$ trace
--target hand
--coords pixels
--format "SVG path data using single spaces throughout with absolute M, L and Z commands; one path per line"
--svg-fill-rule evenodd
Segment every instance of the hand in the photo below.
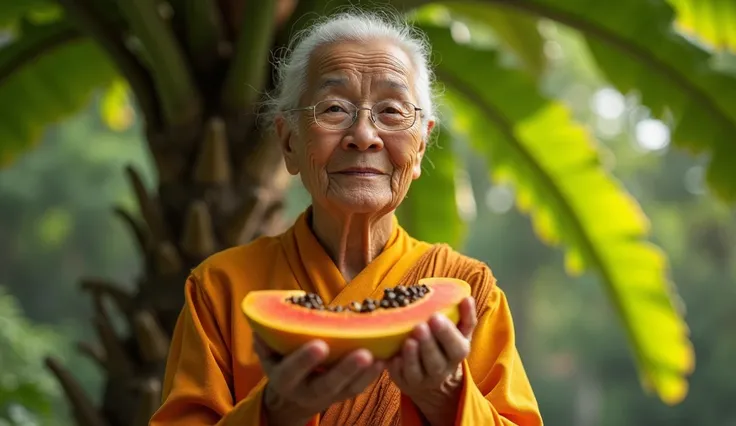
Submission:
M 403 345 L 402 352 L 391 361 L 389 367 L 390 376 L 399 389 L 414 402 L 427 419 L 431 419 L 438 424 L 452 424 L 456 413 L 463 378 L 461 364 L 470 352 L 470 339 L 477 323 L 474 298 L 468 297 L 462 301 L 459 307 L 460 319 L 457 328 L 445 315 L 434 314 L 428 322 L 418 325 Z
M 371 353 L 363 348 L 349 354 L 324 372 L 316 372 L 329 353 L 329 348 L 325 342 L 318 340 L 309 342 L 291 354 L 283 358 L 272 350 L 254 333 L 253 335 L 254 349 L 268 378 L 264 396 L 264 405 L 269 425 L 285 425 L 304 424 L 313 416 L 328 408 L 331 404 L 348 399 L 360 393 L 386 368 L 383 362 L 374 360 Z

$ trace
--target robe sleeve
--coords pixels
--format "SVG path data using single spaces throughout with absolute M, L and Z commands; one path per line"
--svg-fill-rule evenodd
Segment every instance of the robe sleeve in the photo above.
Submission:
M 232 358 L 229 347 L 220 330 L 227 325 L 220 325 L 216 319 L 210 299 L 195 277 L 191 275 L 185 284 L 185 304 L 178 319 L 173 335 L 167 362 L 162 391 L 162 404 L 152 418 L 148 426 L 175 426 L 179 425 L 200 426 L 208 425 L 227 426 L 267 426 L 262 406 L 263 392 L 267 381 L 265 377 L 257 381 L 245 398 L 235 403 L 233 396 Z M 317 424 L 313 418 L 307 425 Z
M 487 307 L 478 319 L 478 323 L 471 342 L 471 354 L 463 363 L 464 381 L 455 426 L 483 425 L 494 426 L 539 426 L 543 424 L 538 405 L 515 344 L 515 336 L 512 318 L 505 294 L 500 288 L 494 285 L 487 298 Z

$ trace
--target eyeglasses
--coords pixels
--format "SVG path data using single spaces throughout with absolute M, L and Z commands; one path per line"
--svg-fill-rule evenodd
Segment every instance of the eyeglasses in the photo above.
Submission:
M 389 131 L 398 131 L 405 130 L 413 126 L 416 120 L 416 112 L 422 110 L 411 103 L 394 100 L 384 100 L 375 104 L 370 108 L 359 108 L 350 102 L 342 100 L 323 100 L 311 106 L 286 110 L 286 112 L 312 110 L 314 121 L 321 127 L 332 130 L 345 130 L 351 127 L 357 119 L 359 110 L 368 110 L 372 121 L 378 128 Z

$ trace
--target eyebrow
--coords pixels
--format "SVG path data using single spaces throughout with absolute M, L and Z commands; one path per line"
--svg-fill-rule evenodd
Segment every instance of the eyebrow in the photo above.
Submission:
M 380 80 L 378 84 L 381 86 L 386 86 L 391 89 L 398 90 L 406 92 L 409 92 L 409 89 L 406 84 L 400 81 L 398 81 L 394 79 L 382 79 L 384 80 Z
M 336 87 L 341 86 L 343 87 L 347 85 L 347 78 L 343 77 L 326 77 L 328 78 L 323 78 L 320 84 L 317 89 L 317 92 L 321 92 L 332 87 Z

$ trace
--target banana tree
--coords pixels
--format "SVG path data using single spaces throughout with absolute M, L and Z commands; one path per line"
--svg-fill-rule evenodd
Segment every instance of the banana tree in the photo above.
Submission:
M 0 104 L 6 105 L 0 123 L 0 162 L 7 164 L 34 145 L 45 126 L 82 108 L 96 91 L 123 80 L 131 90 L 145 125 L 145 136 L 158 173 L 157 190 L 149 191 L 134 168 L 125 169 L 138 201 L 139 215 L 116 207 L 115 212 L 134 234 L 146 265 L 133 294 L 94 278 L 81 284 L 92 295 L 100 344 L 82 343 L 79 347 L 106 371 L 103 406 L 94 407 L 70 372 L 51 356 L 46 363 L 61 382 L 79 425 L 144 425 L 159 403 L 160 379 L 171 333 L 182 303 L 182 285 L 190 268 L 217 250 L 280 231 L 285 226 L 280 216 L 287 180 L 276 146 L 257 124 L 257 103 L 274 85 L 270 54 L 286 46 L 290 35 L 309 24 L 308 13 L 326 14 L 342 4 L 336 1 L 304 0 L 0 0 L 0 25 L 9 37 L 0 51 Z M 434 166 L 414 186 L 399 213 L 403 222 L 417 237 L 458 243 L 464 225 L 456 210 L 457 158 L 452 146 L 460 137 L 491 163 L 490 178 L 514 185 L 519 209 L 529 214 L 539 237 L 549 244 L 564 246 L 569 273 L 596 271 L 625 328 L 644 385 L 667 403 L 677 403 L 687 394 L 687 377 L 694 367 L 694 353 L 668 272 L 666 256 L 650 242 L 647 219 L 632 196 L 602 167 L 596 142 L 562 102 L 543 95 L 538 85 L 545 68 L 544 39 L 536 27 L 541 20 L 553 20 L 580 32 L 600 69 L 620 92 L 636 92 L 656 116 L 669 115 L 676 145 L 712 156 L 707 179 L 715 193 L 730 201 L 736 198 L 736 182 L 729 167 L 736 154 L 729 137 L 736 131 L 736 80 L 710 67 L 710 53 L 673 30 L 674 9 L 664 1 L 523 0 L 443 1 L 404 0 L 391 2 L 426 32 L 432 44 L 438 79 L 445 89 L 445 117 L 439 139 L 428 155 Z M 449 28 L 456 19 L 469 19 L 502 40 L 497 50 L 454 38 Z M 115 334 L 106 300 L 112 300 L 127 320 L 130 334 Z M 690 30 L 717 27 L 708 14 L 689 14 Z M 500 60 L 501 52 L 519 57 L 514 66 Z M 671 1 L 681 9 L 697 0 Z

